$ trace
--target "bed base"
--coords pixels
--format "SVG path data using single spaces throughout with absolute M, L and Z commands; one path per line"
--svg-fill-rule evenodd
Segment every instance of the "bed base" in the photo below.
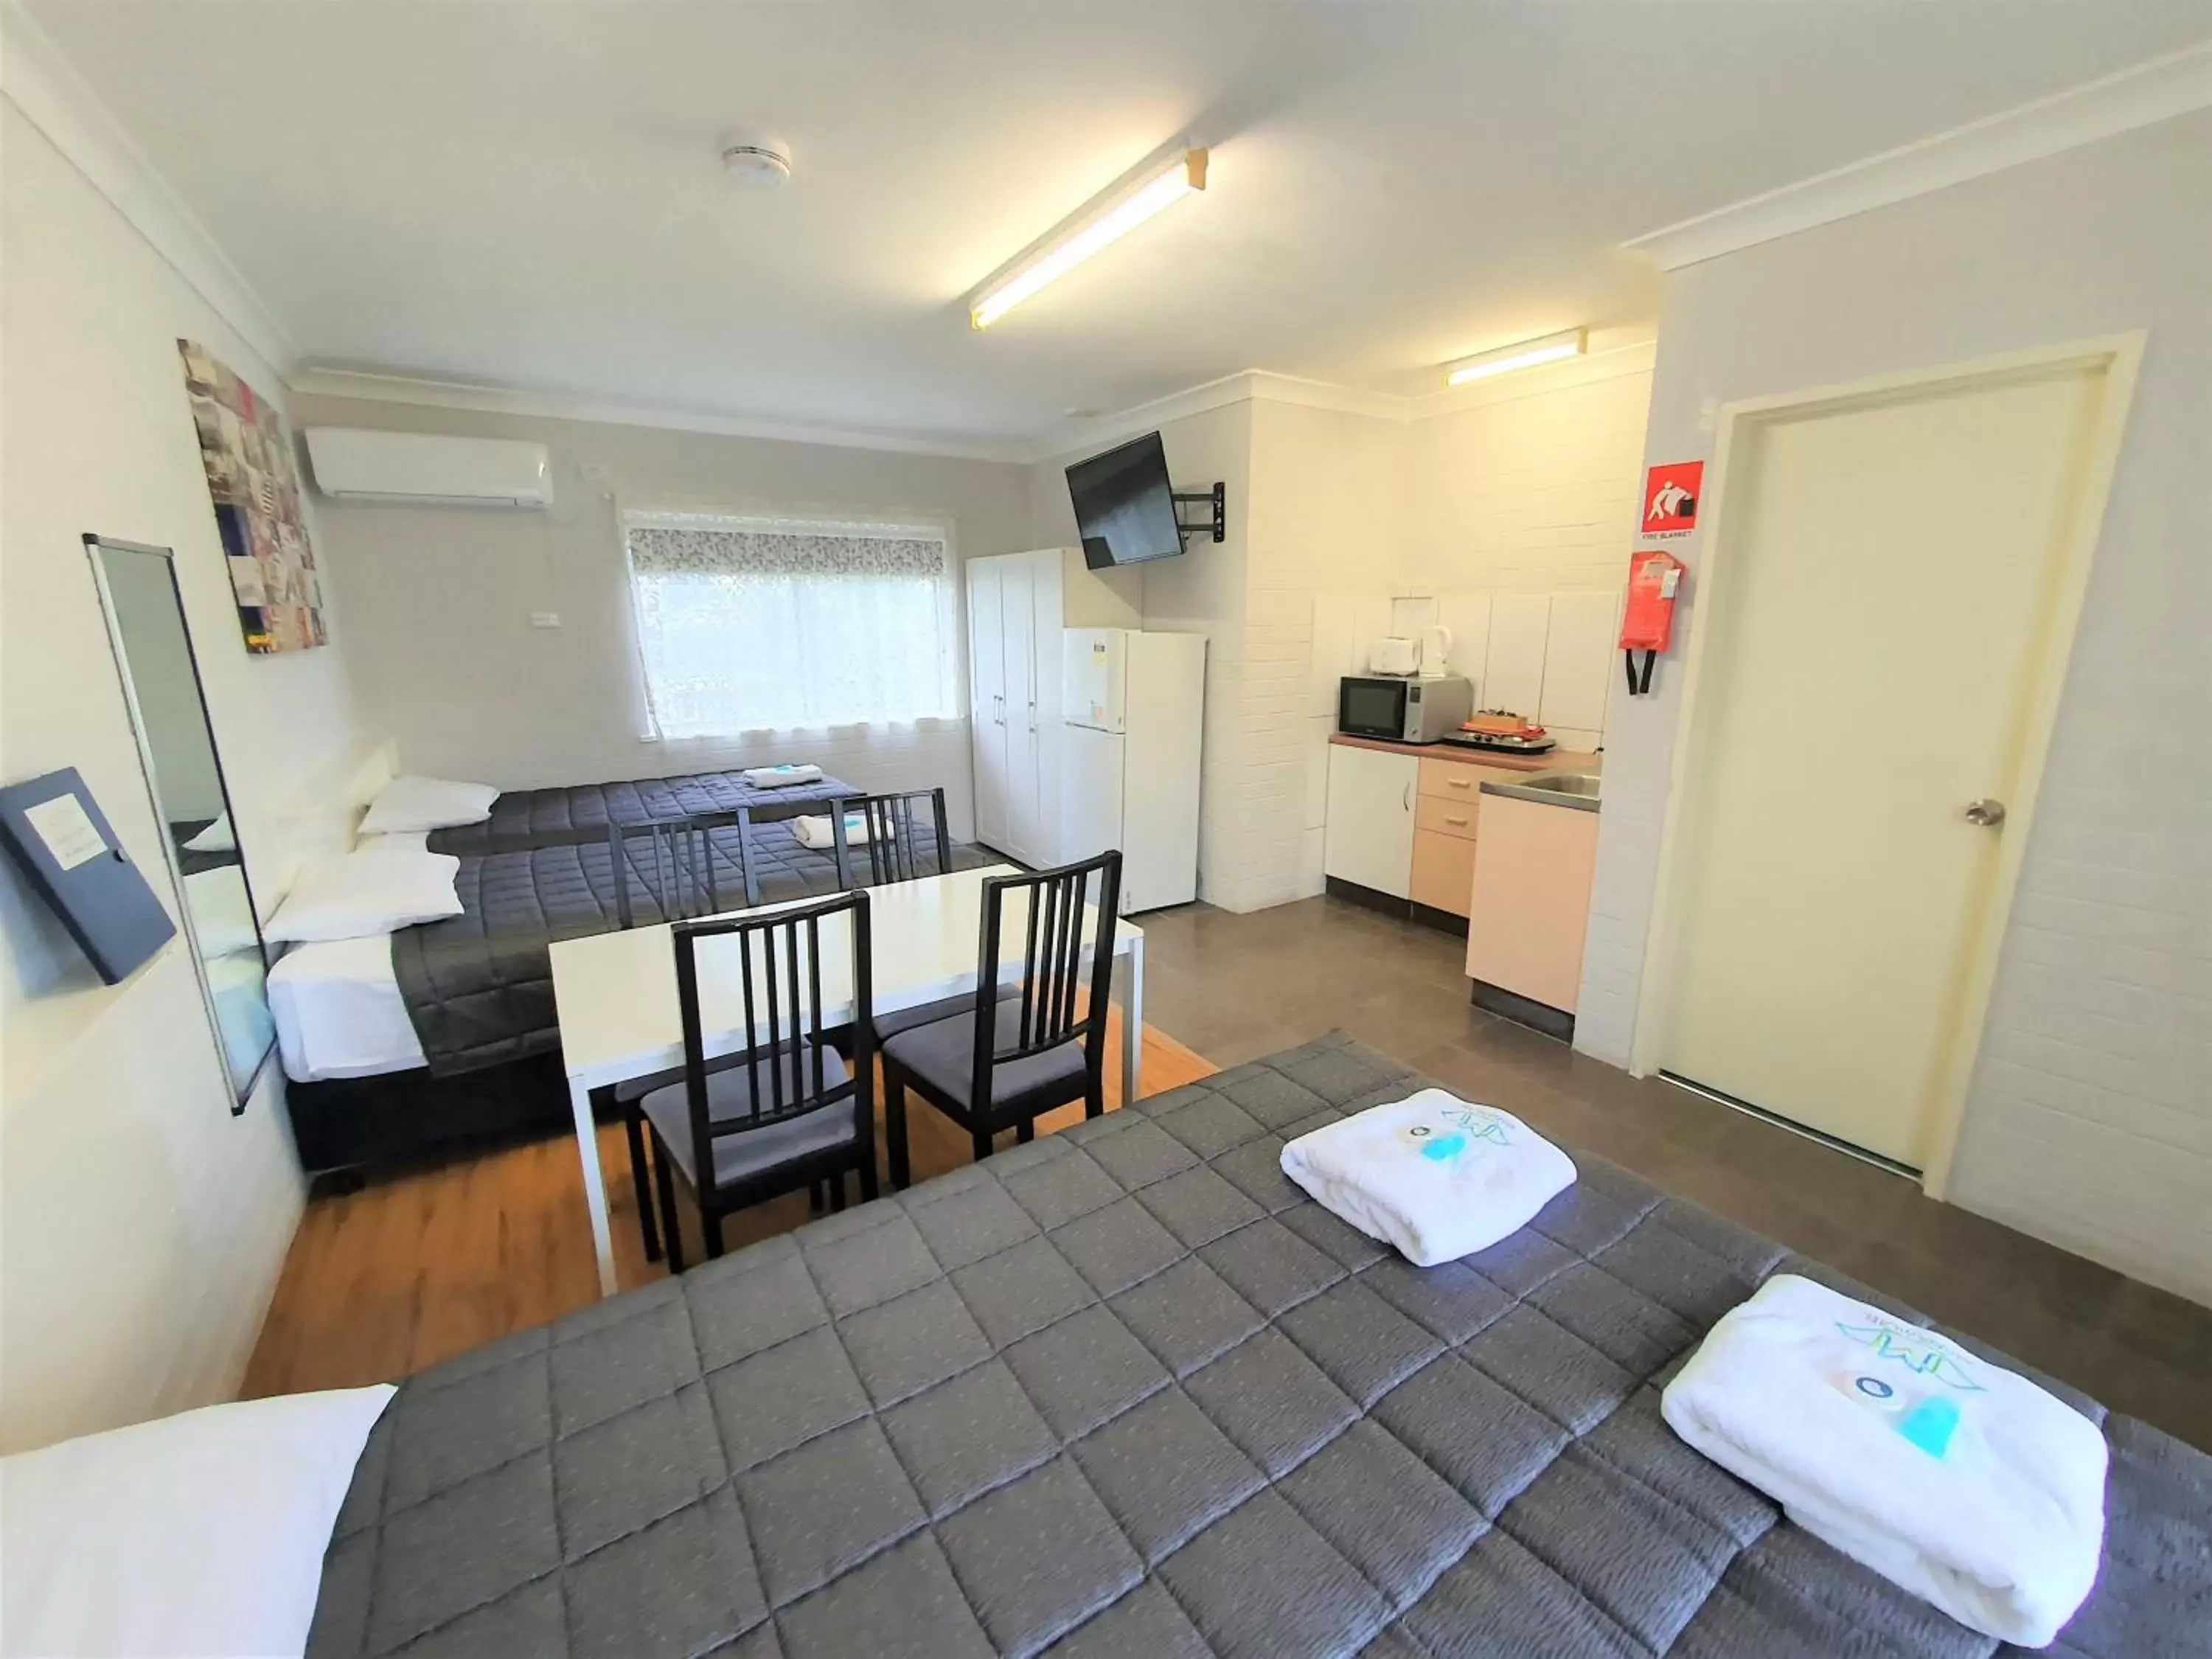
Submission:
M 481 1143 L 573 1129 L 572 1114 L 558 1051 L 448 1076 L 434 1076 L 426 1066 L 368 1077 L 287 1085 L 287 1103 L 301 1167 L 322 1186 L 343 1185 L 347 1177 L 465 1143 Z

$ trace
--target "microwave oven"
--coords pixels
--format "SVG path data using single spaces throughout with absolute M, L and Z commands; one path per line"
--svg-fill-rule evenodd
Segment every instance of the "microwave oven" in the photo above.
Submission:
M 1365 676 L 1340 679 L 1337 726 L 1340 733 L 1414 744 L 1433 743 L 1456 729 L 1473 714 L 1474 691 L 1468 678 L 1455 676 L 1429 677 Z

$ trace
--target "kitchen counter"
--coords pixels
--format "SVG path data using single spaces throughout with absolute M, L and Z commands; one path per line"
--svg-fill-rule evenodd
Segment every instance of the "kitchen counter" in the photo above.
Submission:
M 1539 755 L 1479 749 L 1449 743 L 1413 744 L 1340 733 L 1329 735 L 1330 744 L 1521 773 L 1596 770 L 1601 758 L 1595 753 L 1554 750 Z

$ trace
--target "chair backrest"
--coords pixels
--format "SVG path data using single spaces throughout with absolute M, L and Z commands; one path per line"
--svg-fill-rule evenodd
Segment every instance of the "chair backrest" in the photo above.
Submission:
M 855 1125 L 865 1146 L 873 1140 L 872 952 L 869 899 L 864 891 L 851 892 L 761 915 L 678 922 L 672 927 L 684 1055 L 685 1088 L 701 1191 L 714 1182 L 713 1143 L 849 1099 L 866 1121 Z M 737 1026 L 750 1036 L 733 1058 L 716 1058 L 714 1072 L 743 1071 L 750 1087 L 750 1113 L 718 1117 L 710 1110 L 697 959 L 700 940 L 730 939 L 724 950 L 736 963 L 740 993 Z M 851 1072 L 843 1083 L 829 1083 L 826 1033 L 844 1024 L 825 1024 L 822 970 L 824 922 L 835 951 L 838 927 L 848 927 L 854 1007 Z
M 836 798 L 829 803 L 838 878 L 844 886 L 878 885 L 951 872 L 951 854 L 945 792 L 941 787 L 931 790 Z M 865 830 L 865 843 L 856 848 L 849 845 L 848 816 L 857 817 Z M 917 828 L 927 830 L 933 838 L 930 847 L 924 847 Z
M 1095 1075 L 1103 1062 L 1113 944 L 1117 921 L 1122 855 L 1117 848 L 1080 861 L 1025 875 L 986 878 L 982 894 L 973 1100 L 988 1102 L 993 1067 L 1042 1054 L 1078 1040 L 1084 1042 L 1086 1065 Z M 1021 972 L 1010 1041 L 1000 1044 L 994 1011 L 999 999 L 1005 908 L 1010 894 L 1027 895 Z
M 607 839 L 619 927 L 628 929 L 643 921 L 650 924 L 703 916 L 760 902 L 757 882 L 751 861 L 749 814 L 741 807 L 738 811 L 609 827 Z M 650 901 L 651 914 L 645 914 L 640 900 Z

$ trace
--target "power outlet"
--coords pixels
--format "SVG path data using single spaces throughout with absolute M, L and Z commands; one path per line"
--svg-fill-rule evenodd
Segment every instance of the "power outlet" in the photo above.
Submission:
M 553 629 L 562 627 L 562 619 L 560 614 L 555 611 L 533 611 L 529 614 L 529 622 L 532 628 L 540 629 Z

